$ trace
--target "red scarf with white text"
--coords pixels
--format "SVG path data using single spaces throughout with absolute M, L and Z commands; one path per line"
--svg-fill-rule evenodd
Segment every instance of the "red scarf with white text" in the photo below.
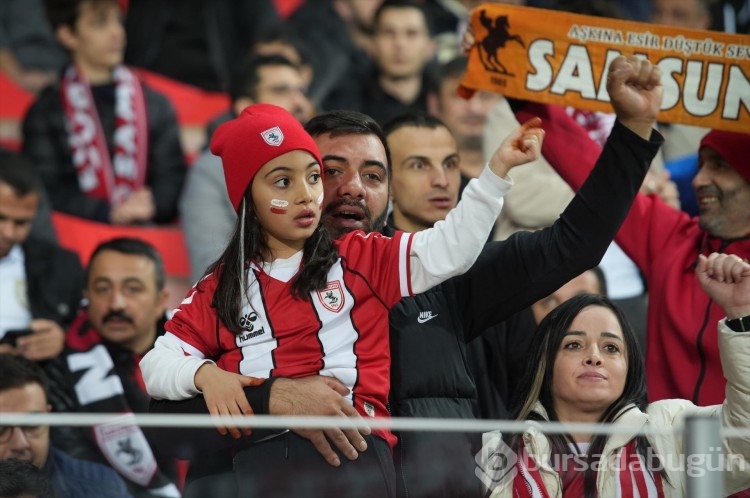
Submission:
M 124 66 L 118 66 L 113 72 L 115 87 L 115 119 L 114 152 L 111 158 L 90 86 L 75 66 L 71 65 L 66 70 L 61 83 L 63 107 L 67 118 L 69 143 L 81 190 L 88 196 L 105 200 L 114 206 L 120 203 L 145 184 L 148 141 L 147 119 L 143 89 L 135 74 Z
M 645 460 L 636 450 L 636 442 L 634 438 L 625 446 L 621 448 L 614 457 L 614 465 L 617 475 L 618 496 L 625 498 L 632 498 L 637 496 L 641 498 L 664 498 L 661 475 L 657 472 L 652 472 L 647 469 Z M 550 498 L 549 492 L 545 487 L 539 467 L 521 441 L 521 445 L 516 464 L 517 471 L 512 484 L 514 498 Z M 583 470 L 579 470 L 572 479 L 568 479 L 562 493 L 563 498 L 579 498 L 583 496 Z M 600 462 L 602 468 L 610 462 Z

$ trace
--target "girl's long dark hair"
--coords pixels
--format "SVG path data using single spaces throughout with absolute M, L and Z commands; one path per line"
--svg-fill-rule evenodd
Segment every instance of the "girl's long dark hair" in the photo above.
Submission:
M 612 403 L 602 415 L 599 423 L 613 423 L 629 405 L 634 405 L 644 412 L 648 406 L 644 359 L 632 327 L 622 311 L 607 298 L 601 295 L 583 294 L 564 302 L 545 317 L 539 325 L 529 349 L 530 359 L 517 392 L 520 397 L 513 406 L 518 406 L 516 419 L 544 421 L 542 416 L 532 411 L 533 406 L 537 400 L 542 404 L 550 421 L 558 421 L 551 392 L 554 363 L 562 341 L 573 321 L 585 307 L 601 306 L 609 309 L 615 314 L 622 330 L 627 352 L 627 372 L 623 391 L 619 398 Z M 598 434 L 593 437 L 587 453 L 589 457 L 584 476 L 584 488 L 585 498 L 597 497 L 595 468 L 599 467 L 597 460 L 601 457 L 608 435 Z M 571 458 L 557 458 L 571 454 L 570 445 L 575 443 L 570 434 L 550 434 L 546 436 L 550 442 L 553 461 L 572 462 Z M 654 468 L 652 460 L 654 454 L 646 437 L 640 434 L 636 439 L 636 451 L 644 457 L 650 469 Z M 511 448 L 518 452 L 521 442 L 521 434 L 513 434 L 508 438 Z
M 218 317 L 233 333 L 238 334 L 244 331 L 239 323 L 243 300 L 249 300 L 247 293 L 251 290 L 242 288 L 246 283 L 244 276 L 246 264 L 251 261 L 261 262 L 271 254 L 266 237 L 254 208 L 250 187 L 248 187 L 239 211 L 244 213 L 244 228 L 239 215 L 229 243 L 220 257 L 207 268 L 206 275 L 216 272 L 218 281 L 212 304 L 216 308 Z M 315 290 L 322 290 L 326 285 L 328 272 L 339 256 L 338 249 L 320 223 L 303 247 L 302 268 L 292 281 L 292 293 L 296 299 L 309 299 L 310 293 Z M 244 255 L 240 252 L 244 246 Z

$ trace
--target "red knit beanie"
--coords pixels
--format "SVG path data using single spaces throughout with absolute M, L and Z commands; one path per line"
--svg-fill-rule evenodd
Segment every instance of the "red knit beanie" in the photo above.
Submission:
M 212 153 L 221 157 L 229 199 L 237 212 L 244 194 L 257 172 L 269 161 L 290 151 L 301 150 L 309 152 L 322 167 L 322 162 L 317 145 L 298 120 L 283 108 L 268 104 L 256 104 L 246 107 L 238 117 L 222 125 L 214 132 L 210 147 Z
M 717 152 L 730 166 L 738 172 L 750 183 L 750 134 L 716 130 L 712 130 L 702 139 L 699 151 L 705 147 L 710 148 Z

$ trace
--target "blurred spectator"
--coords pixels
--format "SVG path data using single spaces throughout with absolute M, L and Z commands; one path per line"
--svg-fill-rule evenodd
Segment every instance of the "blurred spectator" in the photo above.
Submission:
M 35 484 L 21 481 L 23 475 L 29 476 L 32 472 L 22 467 L 18 467 L 16 486 L 25 486 L 28 490 L 42 496 L 61 498 L 130 498 L 124 483 L 116 473 L 104 465 L 74 458 L 50 445 L 50 427 L 45 425 L 32 425 L 24 426 L 2 425 L 0 429 L 0 461 L 18 460 L 30 463 L 41 471 Z M 0 353 L 0 412 L 47 413 L 51 408 L 48 399 L 48 381 L 40 367 L 28 360 Z M 29 497 L 29 494 L 10 494 L 8 490 L 11 480 L 2 475 L 4 466 L 0 466 L 0 496 Z
M 690 183 L 698 168 L 697 146 L 702 138 L 709 132 L 709 128 L 673 123 L 660 123 L 659 129 L 666 139 L 662 151 L 666 166 L 679 189 L 683 209 L 693 216 L 698 214 L 697 203 Z M 710 8 L 711 0 L 652 0 L 652 22 L 680 28 L 699 29 L 709 29 L 712 23 L 712 18 Z
M 127 64 L 151 70 L 176 80 L 210 91 L 226 91 L 230 81 L 232 68 L 247 54 L 256 38 L 263 28 L 280 22 L 272 0 L 208 0 L 128 0 L 128 9 L 125 24 L 128 42 L 125 58 Z
M 72 321 L 80 302 L 83 283 L 83 272 L 77 255 L 61 248 L 50 242 L 30 236 L 32 222 L 36 218 L 42 185 L 31 164 L 26 158 L 14 153 L 0 154 L 0 337 L 4 337 L 9 330 L 23 330 L 33 332 L 28 335 L 19 336 L 13 340 L 8 336 L 8 342 L 0 345 L 0 352 L 23 356 L 34 361 L 48 360 L 57 357 L 63 349 L 65 329 Z
M 711 25 L 712 21 L 709 6 L 709 0 L 652 0 L 651 20 L 653 23 L 686 28 L 707 30 Z
M 479 176 L 485 165 L 482 146 L 484 128 L 487 121 L 487 116 L 494 106 L 502 97 L 495 93 L 483 90 L 479 90 L 468 100 L 459 96 L 457 92 L 458 84 L 466 69 L 468 60 L 465 56 L 459 56 L 441 65 L 438 72 L 436 89 L 428 94 L 427 99 L 429 112 L 440 119 L 448 128 L 456 140 L 460 157 L 459 166 L 463 177 L 462 183 Z
M 531 306 L 535 321 L 538 325 L 544 317 L 564 302 L 575 296 L 582 294 L 593 294 L 606 296 L 607 290 L 604 273 L 597 267 L 582 273 L 568 282 L 548 296 L 538 301 Z
M 713 2 L 711 6 L 712 29 L 729 33 L 746 34 L 750 34 L 750 0 L 722 0 Z
M 373 53 L 375 67 L 365 76 L 352 74 L 340 79 L 340 85 L 324 103 L 325 109 L 348 109 L 360 111 L 372 117 L 381 125 L 394 117 L 409 111 L 427 111 L 427 95 L 433 84 L 427 64 L 433 59 L 435 47 L 430 37 L 431 27 L 425 8 L 422 4 L 413 0 L 387 0 L 380 5 L 374 16 Z
M 45 17 L 43 0 L 3 0 L 0 4 L 0 69 L 19 85 L 32 93 L 36 93 L 54 81 L 67 60 L 65 52 L 58 45 Z
M 651 0 L 603 0 L 598 3 L 607 3 L 616 8 L 623 14 L 624 18 L 635 21 L 646 22 L 650 19 L 651 7 Z M 551 8 L 558 0 L 528 0 L 527 4 L 534 7 Z
M 191 269 L 191 281 L 196 282 L 203 274 L 205 269 L 220 256 L 233 230 L 237 215 L 228 198 L 221 159 L 205 149 L 189 170 L 185 187 L 180 200 L 181 220 L 190 257 Z M 231 88 L 232 109 L 213 122 L 208 129 L 213 130 L 220 124 L 238 115 L 247 106 L 254 103 L 275 104 L 287 110 L 303 123 L 312 117 L 312 106 L 306 95 L 306 91 L 300 69 L 283 57 L 278 55 L 252 57 L 237 69 Z
M 181 149 L 178 125 L 171 105 L 165 97 L 142 85 L 133 72 L 121 64 L 126 41 L 117 0 L 48 0 L 48 14 L 58 39 L 72 56 L 73 64 L 67 67 L 60 83 L 45 89 L 27 112 L 23 125 L 23 150 L 36 164 L 51 200 L 53 209 L 91 220 L 116 224 L 166 223 L 175 219 L 186 168 Z
M 308 89 L 313 79 L 313 69 L 311 58 L 310 49 L 306 47 L 301 37 L 292 29 L 288 23 L 273 26 L 264 30 L 259 36 L 251 48 L 250 55 L 281 55 L 298 67 L 305 85 Z
M 347 80 L 351 83 L 366 76 L 372 66 L 372 25 L 375 12 L 383 0 L 307 0 L 290 18 L 288 23 L 310 49 L 313 72 L 309 93 L 310 98 L 317 108 L 331 109 L 342 108 L 336 104 L 340 97 L 330 96 L 339 84 Z
M 103 242 L 93 251 L 88 265 L 85 295 L 88 303 L 66 334 L 66 350 L 56 362 L 47 368 L 53 381 L 50 399 L 56 411 L 66 412 L 123 413 L 144 413 L 148 411 L 149 397 L 144 390 L 138 363 L 143 355 L 152 348 L 157 337 L 163 334 L 168 293 L 165 289 L 165 273 L 162 259 L 156 249 L 139 239 L 119 238 Z M 74 456 L 111 466 L 124 478 L 132 494 L 137 497 L 179 497 L 179 492 L 174 483 L 175 475 L 174 461 L 160 453 L 159 448 L 149 443 L 154 432 L 125 422 L 121 425 L 106 424 L 83 428 L 78 427 L 57 431 L 53 436 L 56 445 Z
M 50 201 L 46 192 L 40 182 L 41 189 L 39 193 L 39 204 L 36 215 L 32 224 L 30 236 L 36 239 L 42 240 L 53 243 L 58 241 L 55 230 L 52 223 Z M 34 168 L 34 164 L 23 156 L 19 156 L 15 151 L 0 146 L 0 163 L 7 161 L 21 161 L 25 168 Z

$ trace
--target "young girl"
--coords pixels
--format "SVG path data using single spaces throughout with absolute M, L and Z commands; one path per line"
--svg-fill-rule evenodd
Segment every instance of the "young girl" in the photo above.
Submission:
M 401 297 L 419 293 L 468 269 L 477 257 L 502 206 L 502 195 L 511 185 L 505 178 L 510 168 L 537 158 L 543 134 L 535 121 L 520 127 L 498 150 L 483 175 L 469 184 L 457 209 L 434 228 L 414 234 L 399 232 L 392 239 L 376 233 L 353 232 L 333 242 L 319 224 L 323 191 L 320 156 L 314 141 L 290 114 L 278 107 L 260 104 L 248 107 L 238 118 L 220 127 L 212 139 L 211 150 L 222 158 L 230 201 L 240 214 L 234 234 L 222 256 L 209 268 L 208 275 L 193 288 L 166 326 L 167 332 L 140 363 L 147 388 L 153 398 L 179 400 L 203 392 L 211 414 L 252 413 L 242 387 L 251 383 L 251 378 L 334 376 L 351 390 L 347 398 L 362 417 L 388 416 L 387 403 L 390 370 L 388 311 Z M 387 430 L 375 433 L 393 446 L 396 438 Z

